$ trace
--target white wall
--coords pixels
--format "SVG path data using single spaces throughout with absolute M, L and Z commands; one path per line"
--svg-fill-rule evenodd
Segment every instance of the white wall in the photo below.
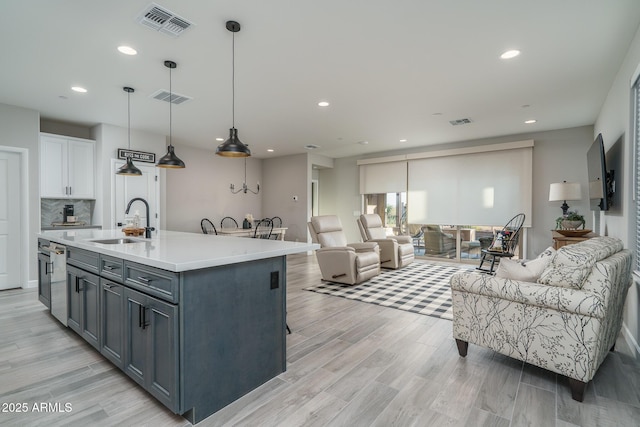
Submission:
M 640 29 L 633 40 L 626 56 L 599 114 L 594 127 L 594 134 L 602 133 L 605 144 L 605 151 L 610 150 L 615 141 L 622 141 L 622 170 L 616 170 L 616 189 L 619 194 L 615 199 L 622 203 L 613 213 L 604 213 L 601 218 L 602 227 L 609 235 L 619 237 L 625 242 L 625 247 L 632 247 L 635 243 L 635 223 L 636 211 L 633 198 L 633 143 L 632 122 L 631 118 L 633 113 L 631 87 L 634 78 L 639 77 L 637 72 L 640 67 Z M 638 284 L 633 284 L 628 294 L 624 315 L 623 333 L 636 352 L 635 356 L 640 357 L 639 337 L 640 331 L 640 317 L 638 311 L 640 304 L 640 295 Z
M 311 202 L 311 193 L 310 189 L 311 181 L 311 166 L 308 162 L 308 155 L 306 154 L 286 156 L 263 160 L 263 215 L 267 217 L 280 216 L 283 221 L 283 226 L 289 227 L 285 236 L 285 240 L 296 241 L 307 241 L 308 235 L 306 224 L 310 216 Z M 297 201 L 293 199 L 297 196 Z
M 233 195 L 228 187 L 233 183 L 237 189 L 242 185 L 244 178 L 244 158 L 226 158 L 215 155 L 213 150 L 205 150 L 184 146 L 175 146 L 177 156 L 185 162 L 186 168 L 166 170 L 166 229 L 176 231 L 201 232 L 200 225 L 201 218 L 209 218 L 218 229 L 222 217 L 229 216 L 234 217 L 240 226 L 247 213 L 251 213 L 258 220 L 263 217 L 262 202 L 265 193 L 262 189 L 258 195 L 240 193 Z M 262 171 L 262 160 L 250 157 L 247 160 L 247 185 L 255 190 L 257 181 L 261 181 Z
M 36 234 L 40 232 L 39 191 L 39 134 L 40 124 L 39 113 L 33 110 L 2 104 L 0 105 L 0 145 L 21 148 L 28 150 L 28 201 L 29 211 L 23 214 L 28 214 L 27 220 L 28 228 L 28 252 L 29 256 L 28 281 L 37 281 L 37 239 Z M 21 286 L 26 287 L 27 282 Z
M 534 139 L 533 160 L 533 209 L 527 251 L 529 257 L 535 256 L 552 244 L 551 231 L 555 226 L 555 219 L 562 214 L 559 202 L 548 202 L 549 184 L 565 180 L 569 182 L 580 182 L 585 193 L 583 201 L 569 202 L 570 208 L 585 215 L 587 229 L 592 226 L 591 215 L 586 197 L 587 174 L 586 165 L 586 153 L 592 142 L 593 129 L 589 126 L 544 132 L 538 132 L 450 144 L 415 148 L 410 150 L 398 150 L 357 157 L 335 159 L 333 169 L 319 169 L 320 185 L 320 214 L 339 214 L 349 241 L 359 241 L 360 237 L 355 220 L 361 209 L 361 198 L 359 194 L 359 175 L 356 161 L 361 158 L 371 158 L 437 150 L 509 142 Z M 505 222 L 516 213 L 505 212 Z M 487 165 L 488 168 L 494 168 L 499 174 L 499 165 Z

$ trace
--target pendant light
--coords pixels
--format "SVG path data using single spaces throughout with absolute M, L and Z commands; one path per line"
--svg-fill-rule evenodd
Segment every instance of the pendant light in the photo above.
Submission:
M 242 191 L 246 195 L 248 191 L 254 194 L 258 194 L 260 190 L 260 185 L 258 181 L 257 185 L 257 189 L 253 190 L 249 188 L 246 182 L 247 181 L 246 177 L 247 173 L 247 159 L 245 156 L 244 161 L 244 180 L 242 186 L 243 187 L 236 190 L 234 184 L 230 184 L 230 190 L 232 194 L 236 194 Z
M 240 31 L 240 24 L 235 21 L 226 21 L 226 27 L 228 31 L 232 32 L 232 127 L 230 130 L 230 135 L 228 139 L 217 147 L 215 154 L 226 157 L 247 157 L 251 155 L 251 153 L 247 145 L 243 144 L 238 137 L 238 132 L 235 126 L 235 33 Z
M 119 175 L 134 176 L 141 176 L 142 172 L 133 164 L 132 157 L 127 157 L 126 163 L 122 167 L 115 173 Z M 128 116 L 128 149 L 131 150 L 131 142 L 130 111 L 130 94 L 134 92 L 134 89 L 130 87 L 124 87 L 123 90 L 127 92 Z
M 158 162 L 157 167 L 168 168 L 185 168 L 184 162 L 176 156 L 172 142 L 172 103 L 173 99 L 172 90 L 171 70 L 176 68 L 178 66 L 175 62 L 166 60 L 168 61 L 164 61 L 164 65 L 169 69 L 169 111 L 170 115 L 169 126 L 169 142 L 168 151 Z

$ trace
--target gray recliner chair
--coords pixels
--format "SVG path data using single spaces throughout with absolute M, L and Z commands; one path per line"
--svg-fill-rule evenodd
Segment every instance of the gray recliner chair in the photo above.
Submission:
M 375 214 L 362 214 L 357 220 L 363 241 L 368 242 L 377 242 L 380 248 L 380 265 L 385 268 L 398 269 L 411 263 L 415 260 L 413 241 L 411 236 L 387 236 L 382 221 L 379 215 Z
M 379 245 L 375 242 L 355 243 L 347 243 L 340 220 L 336 215 L 324 215 L 311 218 L 308 227 L 314 242 L 320 243 L 321 248 L 316 251 L 316 255 L 323 280 L 351 285 L 360 283 L 378 275 L 380 271 Z

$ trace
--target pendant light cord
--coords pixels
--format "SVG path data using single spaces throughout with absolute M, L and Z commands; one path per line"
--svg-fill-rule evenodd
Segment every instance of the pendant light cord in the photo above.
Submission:
M 232 32 L 232 127 L 235 128 L 235 32 Z
M 172 90 L 172 69 L 173 68 L 169 67 L 170 73 L 170 94 L 169 98 L 170 110 L 170 145 L 172 148 L 172 97 L 173 99 Z
M 131 130 L 130 123 L 130 91 L 127 91 L 128 101 L 128 147 L 130 151 L 130 128 Z

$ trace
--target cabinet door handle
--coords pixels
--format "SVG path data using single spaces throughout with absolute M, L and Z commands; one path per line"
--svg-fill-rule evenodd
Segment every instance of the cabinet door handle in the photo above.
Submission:
M 146 316 L 146 312 L 147 308 L 148 307 L 142 306 L 142 327 L 143 331 L 149 324 L 147 321 Z
M 112 288 L 117 285 L 105 283 L 103 286 L 108 289 L 112 289 Z
M 146 277 L 144 277 L 138 276 L 137 279 L 138 280 L 144 283 L 150 283 L 152 280 Z
M 72 188 L 73 187 L 69 186 L 69 195 L 73 194 L 72 193 Z
M 53 272 L 53 262 L 45 262 L 45 275 L 52 274 Z M 51 270 L 49 271 L 47 267 L 50 266 L 51 266 Z
M 111 271 L 115 268 L 112 266 L 108 265 L 104 265 L 103 269 L 109 271 Z
M 79 277 L 76 277 L 75 280 L 75 292 L 78 293 L 79 293 Z
M 149 324 L 146 319 L 146 309 L 148 308 L 143 305 L 141 303 L 139 306 L 138 304 L 139 310 L 139 327 L 144 330 Z

